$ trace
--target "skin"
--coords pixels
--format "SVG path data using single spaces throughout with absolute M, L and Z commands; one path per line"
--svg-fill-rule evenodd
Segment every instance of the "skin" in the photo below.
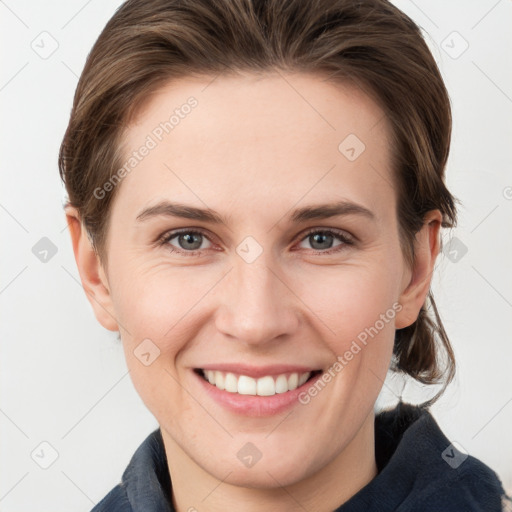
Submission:
M 395 329 L 413 324 L 426 297 L 439 247 L 440 212 L 430 211 L 415 241 L 415 262 L 408 267 L 401 250 L 396 213 L 396 193 L 391 165 L 390 128 L 381 108 L 354 86 L 335 84 L 313 74 L 264 74 L 180 79 L 163 87 L 149 100 L 125 134 L 126 155 L 141 146 L 154 128 L 193 94 L 199 104 L 123 180 L 112 207 L 107 242 L 108 263 L 104 268 L 91 246 L 76 210 L 68 206 L 66 213 L 81 281 L 99 322 L 107 329 L 120 332 L 131 378 L 142 399 L 161 427 L 173 486 L 174 507 L 181 512 L 193 507 L 211 512 L 235 508 L 246 511 L 291 510 L 333 511 L 377 475 L 374 448 L 374 406 L 390 364 Z M 399 302 L 401 309 L 307 405 L 298 404 L 279 415 L 252 418 L 228 411 L 206 396 L 191 369 L 210 363 L 297 364 L 326 369 L 348 350 L 353 340 Z M 224 224 L 161 216 L 137 222 L 138 212 L 164 199 L 202 208 L 210 207 L 227 218 Z M 357 214 L 293 223 L 287 217 L 294 208 L 344 200 L 362 205 L 375 214 L 373 219 Z M 177 237 L 158 247 L 154 242 L 159 236 L 179 228 L 202 228 L 199 253 L 192 256 L 185 242 Z M 355 242 L 348 246 L 335 237 L 316 245 L 307 228 L 337 229 L 350 234 Z M 351 162 L 337 148 L 348 134 L 356 134 L 367 148 Z M 247 263 L 235 250 L 248 235 L 254 238 L 264 251 L 253 263 Z M 150 366 L 143 365 L 133 352 L 148 337 L 161 352 Z M 236 456 L 247 442 L 254 443 L 263 457 L 249 469 Z

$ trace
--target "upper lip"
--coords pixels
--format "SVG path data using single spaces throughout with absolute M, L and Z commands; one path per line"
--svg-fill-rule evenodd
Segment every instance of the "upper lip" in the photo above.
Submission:
M 220 363 L 218 364 L 210 364 L 197 367 L 198 369 L 207 370 L 218 371 L 240 375 L 244 375 L 255 378 L 266 376 L 275 376 L 288 373 L 303 373 L 316 371 L 321 369 L 304 366 L 284 364 L 263 366 L 253 366 L 245 364 L 238 364 Z

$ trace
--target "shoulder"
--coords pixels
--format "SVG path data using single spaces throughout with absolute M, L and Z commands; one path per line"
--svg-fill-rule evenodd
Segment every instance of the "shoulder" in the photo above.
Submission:
M 467 512 L 500 512 L 505 494 L 501 480 L 495 472 L 482 461 L 458 449 L 455 443 L 451 443 L 445 436 L 432 416 L 429 414 L 422 417 L 428 425 L 423 431 L 428 434 L 429 442 L 424 442 L 422 449 L 415 445 L 419 452 L 424 451 L 418 461 L 424 467 L 422 477 L 418 480 L 422 482 L 421 490 L 417 493 L 415 510 L 422 512 L 432 511 L 441 512 L 451 512 L 455 510 L 463 510 Z
M 122 476 L 121 482 L 115 487 L 93 508 L 91 512 L 134 512 L 156 510 L 173 511 L 171 485 L 166 456 L 160 429 L 157 429 L 150 434 L 146 438 L 136 450 Z
M 95 505 L 91 512 L 133 512 L 133 508 L 130 504 L 126 491 L 123 484 L 119 484 L 111 490 L 100 502 Z
M 385 412 L 379 416 L 377 441 L 377 459 L 381 458 L 382 472 L 377 478 L 380 482 L 381 494 L 388 494 L 390 502 L 394 500 L 396 510 L 420 512 L 451 512 L 455 511 L 476 512 L 502 512 L 505 492 L 497 474 L 480 460 L 459 450 L 456 443 L 450 442 L 428 410 L 406 404 L 402 404 L 394 410 Z
M 418 512 L 429 512 L 434 510 L 438 512 L 451 512 L 455 510 L 463 510 L 467 512 L 501 512 L 506 496 L 501 481 L 495 472 L 481 461 L 469 455 L 460 466 L 452 471 L 443 473 L 442 477 L 430 483 L 417 498 L 417 506 L 415 507 Z

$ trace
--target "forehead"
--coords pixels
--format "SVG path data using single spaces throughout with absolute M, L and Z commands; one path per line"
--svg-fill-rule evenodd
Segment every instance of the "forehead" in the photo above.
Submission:
M 287 202 L 296 202 L 305 196 L 312 201 L 323 199 L 328 191 L 333 199 L 347 196 L 368 204 L 385 200 L 383 189 L 389 188 L 387 200 L 394 199 L 391 184 L 389 129 L 384 113 L 378 105 L 355 86 L 327 81 L 322 76 L 299 73 L 275 73 L 263 75 L 254 74 L 180 79 L 165 85 L 149 98 L 125 133 L 123 149 L 127 171 L 121 185 L 120 201 L 135 207 L 168 197 L 202 206 L 199 199 L 218 203 L 221 198 L 227 206 L 244 206 L 245 211 L 261 210 L 261 205 L 279 198 L 284 207 Z

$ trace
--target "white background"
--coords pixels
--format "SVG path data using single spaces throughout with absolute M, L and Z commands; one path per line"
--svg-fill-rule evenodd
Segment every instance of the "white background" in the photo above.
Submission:
M 0 2 L 0 30 L 3 51 L 0 84 L 1 122 L 1 176 L 0 217 L 2 236 L 0 287 L 1 320 L 0 511 L 89 511 L 119 480 L 135 449 L 157 425 L 133 389 L 116 335 L 103 329 L 96 321 L 79 281 L 62 207 L 65 195 L 58 175 L 57 154 L 68 120 L 74 91 L 89 50 L 120 1 Z M 468 251 L 454 263 L 446 255 L 440 258 L 434 285 L 437 302 L 456 354 L 458 370 L 457 379 L 432 410 L 445 434 L 497 471 L 507 489 L 512 491 L 512 257 L 512 151 L 512 67 L 509 62 L 512 49 L 512 3 L 507 0 L 415 0 L 402 0 L 394 2 L 425 30 L 429 44 L 445 78 L 453 103 L 454 127 L 452 149 L 447 171 L 449 189 L 462 201 L 459 225 L 444 241 L 457 237 Z M 44 30 L 59 44 L 55 52 L 45 60 L 30 47 Z M 31 251 L 42 237 L 49 237 L 58 252 L 44 264 Z M 33 450 L 50 458 L 52 449 L 39 443 L 47 441 L 59 455 L 49 469 L 43 469 L 30 457 Z M 422 389 L 408 387 L 404 399 L 422 396 Z M 392 397 L 393 379 L 384 388 L 382 403 Z

